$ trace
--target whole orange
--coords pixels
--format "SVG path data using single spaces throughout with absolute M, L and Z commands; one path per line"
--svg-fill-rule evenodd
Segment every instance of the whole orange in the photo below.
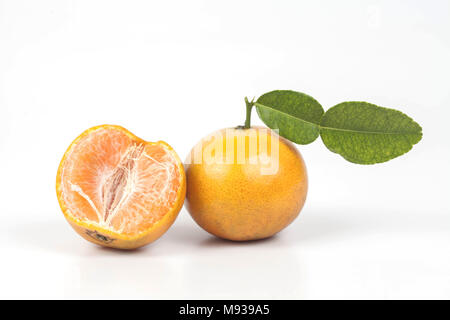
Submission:
M 247 129 L 238 127 L 217 131 L 201 140 L 191 151 L 185 163 L 187 186 L 186 206 L 194 220 L 204 229 L 210 233 L 221 238 L 238 241 L 262 239 L 272 236 L 286 227 L 298 216 L 306 199 L 308 185 L 306 168 L 302 156 L 294 145 L 268 128 L 254 127 Z

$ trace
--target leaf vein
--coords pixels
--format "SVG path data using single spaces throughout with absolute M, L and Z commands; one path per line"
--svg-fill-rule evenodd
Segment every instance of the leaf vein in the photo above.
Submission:
M 315 123 L 311 122 L 308 121 L 300 118 L 298 118 L 290 114 L 279 110 L 269 106 L 263 105 L 259 103 L 255 103 L 255 105 L 258 107 L 267 108 L 276 112 L 280 113 L 296 120 L 298 120 L 305 123 L 311 125 L 316 126 L 318 127 L 319 125 Z
M 381 135 L 388 134 L 396 134 L 400 135 L 411 134 L 420 134 L 420 132 L 392 132 L 372 131 L 366 131 L 349 129 L 335 128 L 331 127 L 321 126 L 319 124 L 319 128 L 321 129 L 325 129 L 335 131 L 349 132 L 356 133 L 378 134 L 383 134 Z

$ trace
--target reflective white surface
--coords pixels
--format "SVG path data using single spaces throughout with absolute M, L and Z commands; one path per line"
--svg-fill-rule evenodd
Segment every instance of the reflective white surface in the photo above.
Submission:
M 151 2 L 147 1 L 12 1 L 0 1 L 0 254 L 0 298 L 363 298 L 450 298 L 450 156 L 449 143 L 450 95 L 450 3 L 446 1 L 198 1 Z M 274 89 L 294 89 L 313 95 L 326 109 L 342 101 L 362 100 L 401 110 L 419 122 L 424 128 L 424 138 L 409 154 L 387 163 L 373 166 L 353 165 L 327 150 L 319 139 L 311 145 L 298 147 L 305 159 L 310 181 L 308 199 L 300 217 L 282 233 L 268 240 L 248 243 L 235 243 L 219 240 L 202 231 L 183 209 L 172 228 L 158 241 L 140 250 L 125 252 L 97 247 L 80 238 L 64 220 L 57 203 L 54 187 L 57 166 L 66 148 L 77 135 L 91 126 L 105 123 L 120 124 L 146 140 L 166 140 L 183 158 L 200 138 L 215 130 L 242 124 L 245 116 L 244 96 L 256 96 Z M 254 112 L 251 122 L 262 125 Z
M 2 224 L 1 231 L 2 271 L 0 275 L 0 298 L 110 298 L 139 299 L 256 298 L 272 299 L 357 298 L 450 298 L 450 261 L 448 253 L 450 219 L 443 217 L 438 221 L 424 221 L 420 214 L 406 216 L 398 212 L 354 212 L 346 210 L 314 210 L 310 208 L 291 226 L 282 233 L 268 240 L 245 243 L 235 243 L 217 239 L 199 230 L 185 210 L 169 232 L 156 242 L 140 250 L 126 252 L 98 247 L 87 242 L 71 231 L 63 218 L 19 224 L 6 228 Z

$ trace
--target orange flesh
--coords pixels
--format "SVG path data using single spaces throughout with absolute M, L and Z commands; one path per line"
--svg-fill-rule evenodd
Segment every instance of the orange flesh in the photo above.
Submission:
M 105 127 L 100 128 L 81 138 L 69 151 L 62 165 L 61 180 L 61 195 L 70 215 L 83 221 L 87 221 L 104 229 L 127 235 L 135 235 L 148 229 L 174 207 L 180 185 L 180 174 L 175 157 L 164 145 L 155 143 L 149 143 L 136 139 L 117 129 Z

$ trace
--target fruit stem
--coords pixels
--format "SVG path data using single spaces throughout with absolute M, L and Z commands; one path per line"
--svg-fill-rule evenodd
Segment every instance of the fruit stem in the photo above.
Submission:
M 249 129 L 251 124 L 251 112 L 254 105 L 255 105 L 254 98 L 250 101 L 249 101 L 247 97 L 245 97 L 246 109 L 246 118 L 245 123 L 243 128 L 245 129 Z

